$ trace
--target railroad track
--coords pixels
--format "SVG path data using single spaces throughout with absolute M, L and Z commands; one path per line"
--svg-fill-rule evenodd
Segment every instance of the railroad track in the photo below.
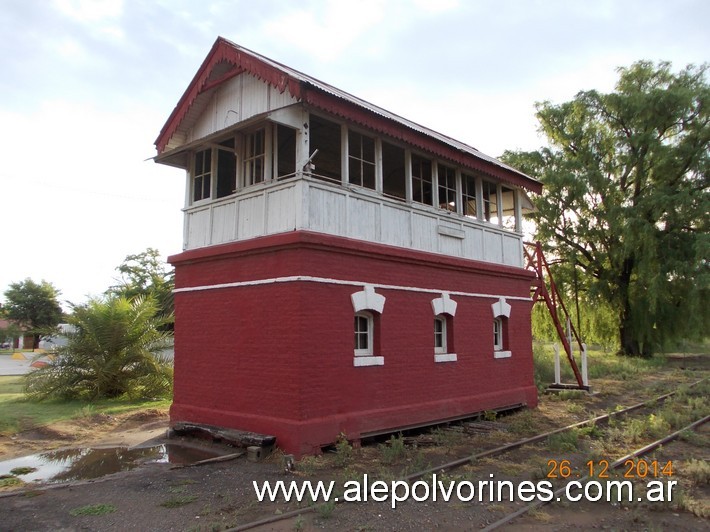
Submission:
M 505 454 L 518 449 L 544 441 L 551 437 L 588 426 L 600 426 L 624 417 L 661 405 L 678 394 L 682 390 L 691 389 L 705 382 L 708 379 L 702 379 L 689 385 L 685 385 L 677 390 L 612 412 L 523 439 L 494 448 L 466 456 L 404 476 L 400 480 L 410 483 L 431 475 L 450 472 L 479 460 Z M 710 420 L 710 416 L 705 416 L 659 439 L 607 464 L 610 470 L 620 467 L 631 459 L 640 457 L 673 440 L 686 431 L 694 430 Z M 228 530 L 234 532 L 248 530 L 297 517 L 318 510 L 320 505 L 313 505 L 246 523 Z M 484 530 L 494 530 L 509 523 L 531 511 L 559 500 L 565 490 L 565 486 L 555 488 L 554 497 L 549 501 L 538 501 L 523 507 L 488 525 Z M 574 479 L 581 483 L 588 480 L 592 477 L 588 476 Z

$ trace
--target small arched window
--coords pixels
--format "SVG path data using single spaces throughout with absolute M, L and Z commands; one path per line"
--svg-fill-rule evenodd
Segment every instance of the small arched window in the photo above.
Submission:
M 373 352 L 374 326 L 374 322 L 372 314 L 368 312 L 357 312 L 354 317 L 354 354 L 357 356 L 372 356 Z
M 504 350 L 504 326 L 503 317 L 496 317 L 493 322 L 494 350 L 496 351 L 500 351 Z
M 434 318 L 434 352 L 437 354 L 442 354 L 447 353 L 447 321 L 445 315 L 439 315 Z

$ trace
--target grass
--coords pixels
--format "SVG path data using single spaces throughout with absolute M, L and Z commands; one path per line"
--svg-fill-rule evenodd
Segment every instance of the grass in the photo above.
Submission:
M 151 408 L 161 409 L 170 407 L 170 399 L 130 401 L 126 399 L 109 399 L 96 401 L 89 403 L 81 401 L 43 401 L 39 402 L 26 400 L 24 393 L 24 381 L 22 376 L 0 376 L 0 434 L 10 435 L 32 427 L 47 425 L 56 422 L 85 417 L 88 413 L 114 415 Z
M 116 506 L 109 504 L 98 504 L 94 505 L 89 505 L 72 509 L 69 513 L 73 516 L 86 516 L 90 515 L 95 516 L 108 514 L 116 511 Z
M 633 380 L 636 376 L 654 371 L 667 364 L 666 358 L 660 355 L 649 358 L 619 356 L 612 353 L 599 350 L 588 349 L 588 376 L 590 380 L 605 378 L 609 378 L 627 381 Z M 536 341 L 533 346 L 533 352 L 535 383 L 541 393 L 548 385 L 554 382 L 554 350 L 551 344 L 545 344 Z M 560 358 L 561 378 L 562 382 L 575 383 L 575 378 L 563 348 L 560 347 Z M 581 356 L 576 348 L 574 353 L 577 364 L 581 371 Z
M 12 476 L 13 477 L 6 477 L 0 478 L 0 488 L 17 486 L 23 484 L 22 480 L 16 477 Z
M 184 495 L 180 496 L 173 497 L 167 500 L 159 505 L 166 508 L 176 508 L 184 506 L 191 503 L 195 501 L 198 497 L 194 495 Z

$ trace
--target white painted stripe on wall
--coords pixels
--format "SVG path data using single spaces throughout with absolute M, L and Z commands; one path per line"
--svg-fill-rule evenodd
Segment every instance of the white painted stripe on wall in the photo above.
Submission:
M 174 293 L 192 292 L 210 290 L 245 287 L 279 283 L 300 282 L 309 282 L 342 285 L 357 287 L 372 286 L 377 289 L 390 290 L 394 290 L 441 295 L 442 293 L 447 292 L 451 296 L 458 296 L 494 299 L 498 300 L 502 297 L 508 300 L 532 301 L 532 297 L 527 297 L 493 294 L 475 293 L 442 289 L 434 289 L 404 286 L 381 284 L 358 281 L 354 281 L 308 276 L 298 275 L 247 281 L 179 288 L 173 290 Z

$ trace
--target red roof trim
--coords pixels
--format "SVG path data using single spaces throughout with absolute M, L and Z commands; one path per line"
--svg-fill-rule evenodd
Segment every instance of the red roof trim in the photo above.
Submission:
M 484 173 L 515 186 L 519 186 L 536 193 L 542 193 L 542 183 L 484 154 L 476 155 L 477 150 L 463 145 L 460 149 L 455 146 L 462 144 L 450 138 L 451 144 L 444 141 L 444 137 L 434 132 L 429 136 L 415 124 L 408 126 L 409 121 L 393 119 L 385 109 L 379 114 L 376 107 L 349 95 L 285 66 L 242 48 L 219 36 L 164 126 L 155 142 L 158 153 L 163 154 L 170 139 L 175 133 L 199 95 L 244 71 L 248 72 L 282 92 L 288 89 L 291 95 L 319 109 L 354 122 L 378 132 L 412 145 L 458 164 Z M 234 69 L 230 70 L 215 80 L 209 79 L 216 65 L 223 61 L 233 65 Z
M 199 94 L 244 71 L 249 72 L 265 82 L 283 92 L 288 88 L 292 96 L 299 98 L 300 84 L 278 69 L 259 60 L 251 55 L 244 53 L 222 37 L 218 38 L 193 79 L 171 114 L 155 142 L 158 153 L 162 153 Z M 223 60 L 235 66 L 235 70 L 231 71 L 219 79 L 208 82 L 209 77 L 214 67 Z
M 517 172 L 481 159 L 472 154 L 458 150 L 435 139 L 403 126 L 346 101 L 327 93 L 311 87 L 303 87 L 302 92 L 302 97 L 305 102 L 317 108 L 342 118 L 346 118 L 370 129 L 419 148 L 435 155 L 449 160 L 456 164 L 482 172 L 509 184 L 527 189 L 538 194 L 542 192 L 542 184 Z

